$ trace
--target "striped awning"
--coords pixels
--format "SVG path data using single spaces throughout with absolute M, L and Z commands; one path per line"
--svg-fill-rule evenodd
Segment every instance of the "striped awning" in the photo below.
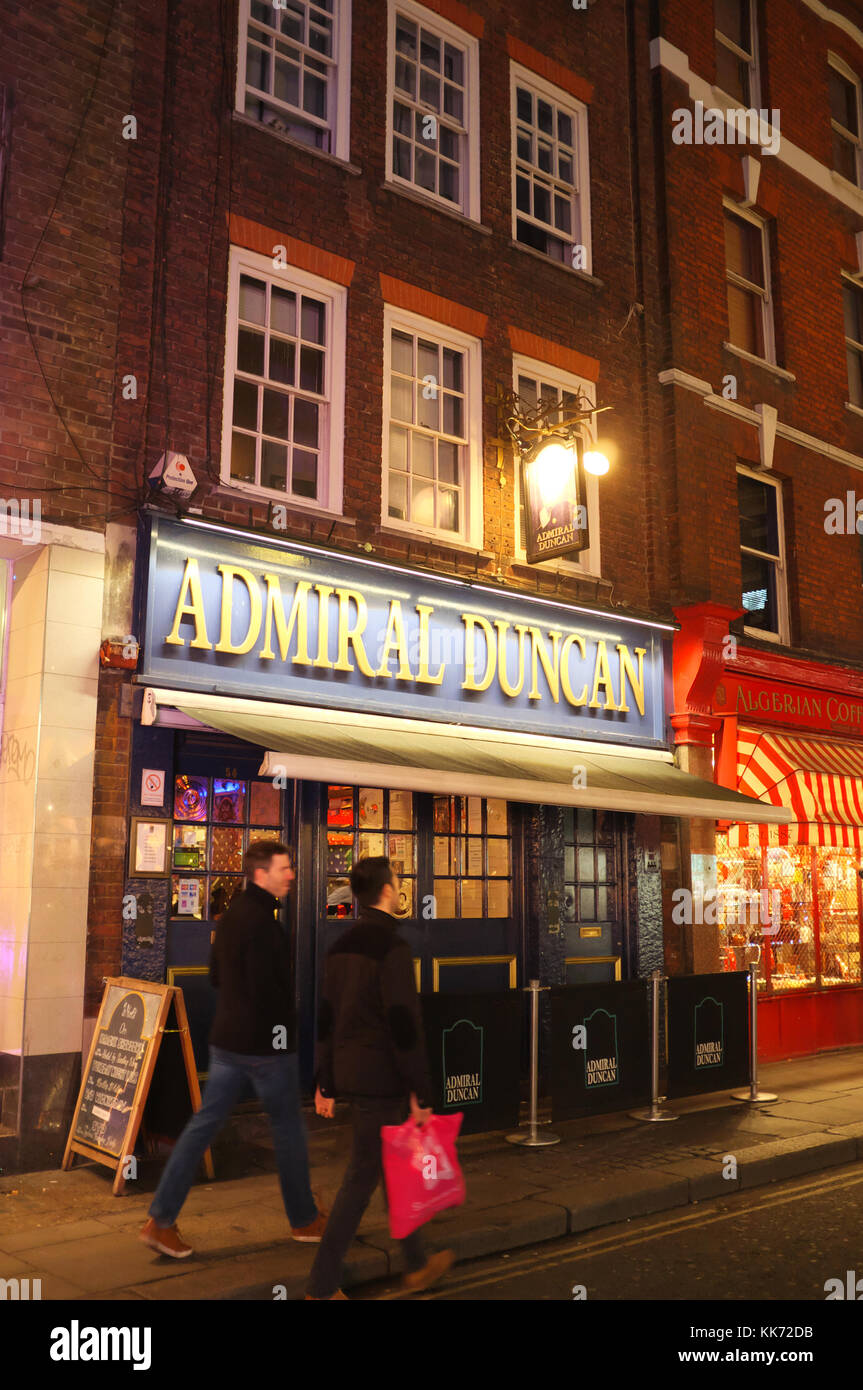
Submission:
M 737 791 L 792 810 L 792 822 L 784 825 L 735 824 L 729 831 L 729 844 L 740 846 L 802 844 L 863 849 L 863 746 L 739 727 L 738 734 L 737 765 Z

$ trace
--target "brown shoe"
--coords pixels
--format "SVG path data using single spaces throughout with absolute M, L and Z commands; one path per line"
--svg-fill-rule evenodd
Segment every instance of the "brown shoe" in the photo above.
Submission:
M 403 1280 L 403 1287 L 410 1292 L 415 1292 L 427 1289 L 433 1285 L 447 1273 L 456 1260 L 453 1250 L 447 1249 L 436 1253 L 431 1256 L 425 1266 L 418 1270 L 404 1275 Z
M 140 1240 L 161 1254 L 180 1259 L 185 1258 L 193 1253 L 193 1249 L 182 1240 L 176 1224 L 170 1227 L 159 1227 L 151 1217 L 139 1233 Z
M 302 1228 L 292 1228 L 291 1235 L 294 1240 L 305 1243 L 320 1243 L 326 1226 L 328 1213 L 320 1210 L 312 1223 Z
M 319 1300 L 310 1295 L 305 1295 L 304 1301 L 335 1301 L 339 1300 L 349 1301 L 346 1296 L 341 1290 L 337 1290 L 328 1300 Z

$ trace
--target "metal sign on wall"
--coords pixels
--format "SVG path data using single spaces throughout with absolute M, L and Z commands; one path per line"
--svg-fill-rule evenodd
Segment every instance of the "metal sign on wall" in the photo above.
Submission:
M 243 535 L 152 516 L 146 588 L 141 678 L 168 687 L 295 702 L 558 735 L 664 747 L 664 678 L 662 627 L 410 570 L 297 545 L 278 546 Z

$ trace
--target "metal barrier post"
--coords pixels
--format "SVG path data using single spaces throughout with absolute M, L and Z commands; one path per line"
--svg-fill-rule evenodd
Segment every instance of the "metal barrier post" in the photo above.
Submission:
M 651 974 L 652 1002 L 651 1051 L 651 1102 L 649 1108 L 630 1112 L 630 1117 L 647 1122 L 659 1122 L 676 1120 L 678 1115 L 668 1110 L 661 1110 L 659 1103 L 659 1009 L 661 973 L 657 968 Z
M 761 952 L 760 944 L 756 948 L 756 954 L 750 962 L 749 975 L 750 991 L 750 1087 L 748 1091 L 738 1091 L 731 1093 L 732 1098 L 749 1103 L 766 1103 L 778 1101 L 778 1094 L 758 1090 L 757 1024 L 758 968 Z
M 530 1104 L 529 1129 L 506 1136 L 508 1142 L 529 1147 L 543 1147 L 560 1143 L 560 1137 L 546 1131 L 541 1136 L 538 1132 L 538 1070 L 539 1048 L 539 993 L 549 988 L 540 986 L 539 980 L 531 980 L 525 992 L 531 992 L 530 1080 Z

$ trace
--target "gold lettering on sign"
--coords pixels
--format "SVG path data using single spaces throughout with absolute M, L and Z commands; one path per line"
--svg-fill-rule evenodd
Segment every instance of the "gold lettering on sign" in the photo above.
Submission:
M 329 623 L 329 600 L 335 591 L 332 586 L 321 584 L 314 585 L 318 598 L 318 642 L 316 658 L 313 663 L 314 667 L 319 668 L 332 669 L 332 663 L 329 658 L 328 651 Z
M 504 620 L 496 620 L 495 624 L 498 634 L 498 680 L 501 688 L 505 695 L 513 697 L 521 693 L 523 687 L 525 674 L 524 643 L 525 634 L 528 630 L 523 624 L 515 624 L 515 631 L 518 635 L 517 658 L 517 675 L 515 684 L 510 684 L 507 667 L 506 636 L 511 624 Z
M 399 663 L 396 679 L 409 681 L 413 679 L 408 657 L 407 640 L 400 601 L 394 598 L 390 603 L 388 620 L 381 662 L 377 672 L 378 677 L 391 676 L 389 663 L 394 650 L 397 655 Z
M 437 674 L 433 677 L 429 671 L 429 618 L 433 610 L 432 605 L 416 604 L 416 611 L 420 617 L 419 638 L 419 651 L 418 655 L 419 667 L 416 679 L 420 682 L 431 684 L 440 684 L 443 679 L 445 665 L 443 661 Z
M 594 673 L 594 680 L 591 699 L 587 708 L 599 708 L 598 691 L 600 684 L 605 688 L 606 698 L 603 708 L 607 710 L 617 710 L 617 705 L 614 698 L 614 691 L 605 640 L 599 639 L 597 643 L 597 649 Z
M 583 706 L 587 699 L 587 686 L 586 681 L 578 697 L 574 695 L 570 679 L 569 664 L 569 655 L 572 645 L 577 645 L 582 661 L 586 656 L 585 639 L 578 634 L 571 633 L 566 636 L 561 649 L 560 674 L 561 684 L 566 701 L 575 707 Z
M 538 686 L 538 659 L 542 666 L 553 702 L 559 703 L 560 666 L 560 652 L 559 645 L 563 634 L 559 631 L 549 630 L 548 635 L 552 642 L 552 652 L 549 656 L 544 637 L 538 628 L 530 626 L 529 631 L 531 639 L 532 680 L 528 698 L 532 700 L 540 700 L 541 696 Z
M 220 638 L 214 650 L 231 654 L 243 654 L 251 650 L 260 632 L 262 613 L 262 601 L 256 577 L 249 570 L 230 564 L 220 564 L 217 568 L 222 577 L 221 624 Z M 249 596 L 250 610 L 248 631 L 239 646 L 232 643 L 232 609 L 235 578 L 245 585 Z
M 460 688 L 473 691 L 483 691 L 488 689 L 495 674 L 497 649 L 491 624 L 484 618 L 478 615 L 461 614 L 465 627 L 465 665 L 466 677 Z M 475 678 L 476 663 L 475 632 L 477 625 L 482 629 L 486 644 L 486 667 L 482 682 L 478 683 Z
M 333 669 L 349 672 L 355 668 L 348 659 L 348 648 L 352 646 L 356 661 L 357 670 L 372 678 L 375 673 L 369 662 L 362 639 L 368 620 L 368 611 L 366 599 L 359 591 L 338 588 L 336 592 L 339 604 L 338 623 L 338 658 Z M 356 605 L 357 615 L 355 624 L 350 623 L 350 605 L 352 601 Z
M 179 626 L 184 616 L 192 616 L 195 621 L 195 635 L 189 644 L 191 648 L 212 650 L 212 645 L 208 639 L 198 560 L 194 558 L 187 558 L 171 631 L 165 639 L 165 644 L 185 645 L 185 640 L 179 636 Z
M 263 575 L 267 585 L 267 592 L 264 625 L 264 645 L 259 654 L 262 659 L 275 659 L 272 644 L 272 628 L 275 623 L 282 662 L 287 660 L 292 636 L 296 627 L 297 649 L 292 659 L 295 664 L 310 665 L 310 657 L 308 647 L 308 596 L 311 589 L 311 581 L 303 580 L 297 583 L 289 618 L 285 619 L 284 604 L 278 576 L 270 573 Z
M 623 644 L 616 644 L 619 657 L 620 712 L 629 712 L 629 707 L 626 701 L 626 679 L 628 678 L 632 687 L 633 694 L 639 714 L 644 716 L 644 679 L 643 662 L 646 652 L 645 648 L 635 648 L 635 654 L 638 660 L 638 673 L 636 677 L 628 647 Z

